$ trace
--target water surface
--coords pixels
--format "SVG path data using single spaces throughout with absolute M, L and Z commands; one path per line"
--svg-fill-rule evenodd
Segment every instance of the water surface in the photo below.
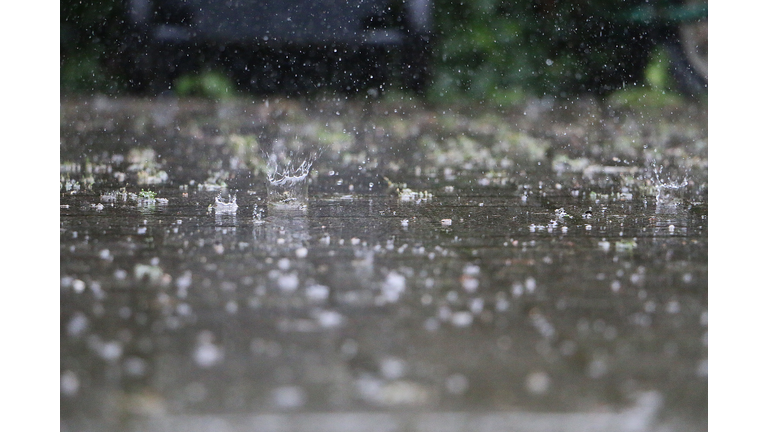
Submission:
M 505 109 L 428 107 L 410 100 L 348 101 L 272 101 L 118 100 L 96 98 L 61 102 L 61 430 L 595 430 L 705 430 L 707 404 L 707 109 L 694 105 L 638 110 L 605 106 L 588 100 L 556 104 L 543 100 Z M 267 204 L 268 150 L 277 143 L 295 152 L 320 152 L 310 174 L 306 208 L 276 208 Z

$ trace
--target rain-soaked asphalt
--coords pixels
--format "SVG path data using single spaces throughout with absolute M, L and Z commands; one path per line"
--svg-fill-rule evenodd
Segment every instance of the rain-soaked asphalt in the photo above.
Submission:
M 344 101 L 335 98 L 214 101 L 106 99 L 61 100 L 61 159 L 61 431 L 626 431 L 707 430 L 707 109 L 699 104 L 636 109 L 599 104 L 589 99 L 558 103 L 540 99 L 509 108 L 427 106 L 408 98 Z M 267 205 L 268 156 L 282 150 L 293 156 L 294 165 L 314 156 L 305 209 L 282 209 Z

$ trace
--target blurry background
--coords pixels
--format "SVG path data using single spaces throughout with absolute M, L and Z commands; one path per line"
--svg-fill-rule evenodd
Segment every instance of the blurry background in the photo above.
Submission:
M 82 93 L 129 94 L 175 93 L 220 97 L 236 92 L 308 94 L 319 91 L 333 91 L 377 93 L 386 89 L 420 93 L 433 100 L 478 99 L 512 103 L 528 95 L 567 97 L 587 92 L 602 95 L 642 85 L 666 92 L 700 97 L 706 94 L 707 60 L 707 1 L 662 0 L 534 0 L 389 0 L 261 1 L 219 2 L 207 0 L 61 0 L 61 95 Z

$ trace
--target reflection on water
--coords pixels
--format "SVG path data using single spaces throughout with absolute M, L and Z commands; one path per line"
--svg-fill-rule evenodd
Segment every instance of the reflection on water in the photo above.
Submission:
M 309 239 L 309 219 L 304 209 L 275 207 L 269 207 L 266 212 L 267 216 L 262 219 L 263 223 L 255 223 L 253 229 L 253 239 L 255 247 L 265 253 L 271 254 L 295 251 L 300 248 L 306 247 Z

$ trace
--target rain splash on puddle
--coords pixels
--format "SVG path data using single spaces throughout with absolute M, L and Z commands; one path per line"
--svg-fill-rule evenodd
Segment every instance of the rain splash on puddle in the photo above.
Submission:
M 681 193 L 688 184 L 688 179 L 686 175 L 681 178 L 676 178 L 671 175 L 665 175 L 663 166 L 659 165 L 654 165 L 654 185 L 656 189 L 656 197 L 657 213 L 677 213 L 677 206 L 682 204 L 682 200 Z
M 272 151 L 264 155 L 267 163 L 267 200 L 269 205 L 273 207 L 288 210 L 306 210 L 309 200 L 308 194 L 309 176 L 312 166 L 320 152 L 300 150 L 289 150 L 282 141 L 278 141 L 273 147 Z
M 237 202 L 236 195 L 229 195 L 227 199 L 223 199 L 220 193 L 215 199 L 215 210 L 217 214 L 235 214 L 238 208 Z

